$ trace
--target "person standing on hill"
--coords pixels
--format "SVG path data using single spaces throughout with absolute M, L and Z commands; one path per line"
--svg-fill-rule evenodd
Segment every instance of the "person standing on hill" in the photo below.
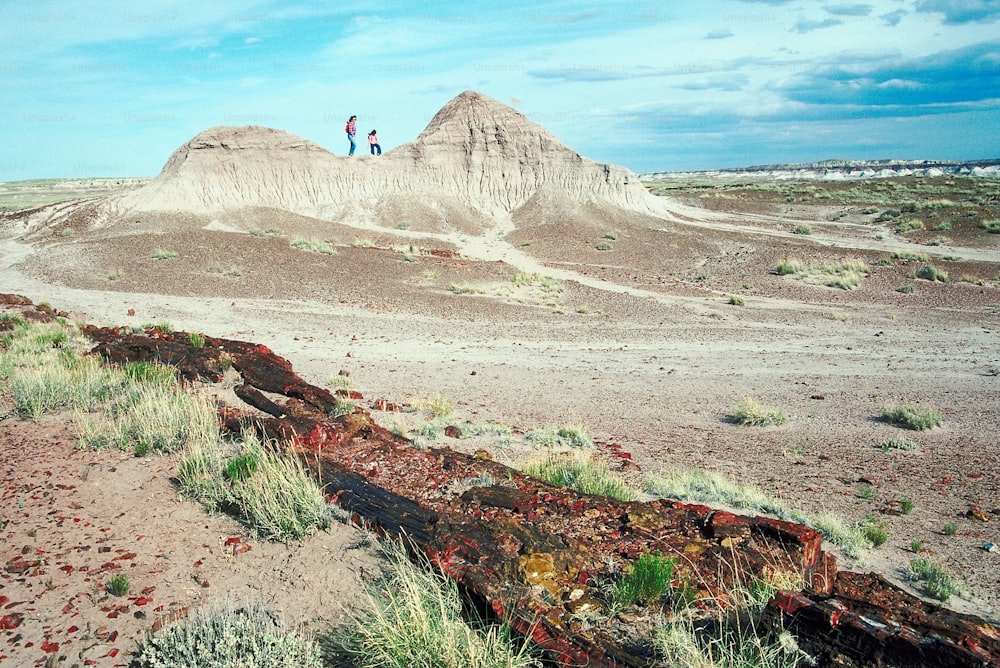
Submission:
M 376 130 L 374 128 L 368 135 L 368 141 L 370 148 L 371 154 L 380 156 L 382 151 L 380 146 L 379 141 Z
M 345 127 L 346 134 L 350 143 L 349 156 L 353 156 L 356 148 L 355 136 L 356 134 L 356 116 L 352 115 L 348 120 Z

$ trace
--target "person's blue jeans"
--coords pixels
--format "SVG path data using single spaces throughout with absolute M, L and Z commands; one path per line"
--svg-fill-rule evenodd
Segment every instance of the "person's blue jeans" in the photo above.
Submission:
M 370 145 L 371 154 L 374 155 L 381 155 L 381 148 L 379 144 L 378 143 L 374 143 Z
M 353 156 L 356 148 L 355 135 L 351 133 L 346 133 L 350 143 L 349 155 Z

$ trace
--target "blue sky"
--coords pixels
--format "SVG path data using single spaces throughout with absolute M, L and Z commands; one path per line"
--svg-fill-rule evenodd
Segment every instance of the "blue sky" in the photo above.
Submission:
M 217 125 L 266 125 L 299 134 L 339 154 L 346 153 L 343 123 L 351 113 L 359 117 L 359 133 L 378 128 L 384 150 L 414 139 L 438 109 L 461 91 L 472 88 L 513 106 L 589 158 L 625 165 L 637 172 L 713 168 L 829 159 L 898 158 L 976 159 L 1000 156 L 1000 0 L 705 0 L 570 2 L 274 2 L 263 0 L 164 0 L 143 5 L 102 0 L 6 0 L 0 5 L 1 181 L 49 177 L 154 176 L 173 150 L 204 129 Z

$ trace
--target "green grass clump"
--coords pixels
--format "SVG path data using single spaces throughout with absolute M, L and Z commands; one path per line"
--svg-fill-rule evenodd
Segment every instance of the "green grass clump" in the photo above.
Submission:
M 201 668 L 229 668 L 257 666 L 280 666 L 284 668 L 323 668 L 321 648 L 316 641 L 283 627 L 276 616 L 259 603 L 254 602 L 237 607 L 231 605 L 196 613 L 185 620 L 168 625 L 138 643 L 132 665 L 138 668 L 164 668 L 180 666 L 197 666 Z
M 989 233 L 1000 234 L 1000 220 L 986 220 L 981 223 L 981 227 Z
M 730 295 L 727 303 L 731 305 L 740 306 L 745 306 L 745 300 L 742 296 L 738 295 Z
M 530 459 L 524 462 L 518 467 L 526 473 L 555 485 L 561 486 L 582 493 L 606 496 L 625 501 L 637 500 L 640 496 L 639 491 L 631 487 L 619 476 L 610 471 L 606 464 L 582 454 L 564 455 L 551 455 Z
M 189 341 L 194 348 L 203 348 L 205 344 L 206 340 L 203 334 L 195 332 L 190 332 L 188 336 Z
M 611 588 L 610 595 L 612 607 L 619 610 L 633 605 L 648 606 L 656 604 L 672 592 L 677 559 L 648 551 L 633 562 Z
M 601 251 L 608 251 L 613 250 L 613 245 L 608 242 L 600 242 L 595 246 L 596 250 Z
M 314 239 L 295 238 L 290 243 L 290 247 L 328 255 L 336 255 L 337 251 L 325 241 Z
M 428 395 L 413 398 L 409 403 L 413 408 L 430 413 L 433 417 L 444 417 L 449 415 L 454 411 L 450 401 L 440 393 L 433 393 Z
M 895 232 L 901 234 L 911 231 L 924 229 L 925 226 L 923 221 L 919 219 L 911 218 L 897 223 L 894 227 Z
M 919 583 L 924 592 L 935 599 L 946 602 L 953 596 L 961 593 L 961 586 L 948 572 L 938 565 L 933 563 L 926 559 L 915 559 L 910 562 L 907 578 L 911 581 Z
M 105 400 L 120 393 L 129 382 L 120 368 L 104 366 L 98 356 L 86 354 L 93 344 L 71 325 L 59 323 L 22 324 L 13 319 L 14 329 L 4 332 L 0 338 L 0 391 L 11 399 L 16 413 L 23 418 L 36 420 L 43 415 L 70 409 L 85 411 L 93 410 Z
M 221 440 L 194 442 L 187 447 L 178 469 L 178 478 L 183 495 L 202 503 L 210 512 L 222 508 L 230 510 L 245 524 L 251 533 L 259 538 L 276 540 L 301 539 L 329 525 L 330 515 L 323 492 L 296 457 L 278 454 L 268 447 L 252 432 L 244 432 L 238 452 L 227 458 Z
M 747 396 L 742 403 L 735 408 L 730 419 L 737 424 L 745 426 L 757 426 L 780 425 L 786 423 L 786 417 L 780 409 L 762 404 L 754 398 Z
M 219 425 L 214 405 L 206 398 L 188 394 L 178 386 L 166 387 L 141 384 L 131 388 L 109 404 L 108 410 L 92 414 L 79 414 L 78 419 L 81 446 L 96 449 L 114 447 L 122 450 L 139 449 L 147 451 L 173 452 L 182 448 L 191 441 L 212 442 L 219 438 Z
M 307 472 L 298 458 L 292 457 L 263 455 L 251 476 L 233 483 L 233 497 L 245 522 L 254 534 L 261 538 L 280 540 L 304 538 L 320 528 L 325 528 L 329 525 L 330 515 L 323 492 Z
M 538 666 L 527 641 L 515 642 L 508 627 L 501 625 L 489 625 L 475 618 L 468 622 L 462 615 L 464 604 L 454 580 L 435 569 L 422 557 L 417 564 L 411 563 L 402 545 L 390 544 L 384 548 L 387 564 L 382 577 L 368 588 L 369 607 L 355 616 L 352 624 L 337 631 L 332 638 L 332 648 L 338 656 L 348 657 L 356 668 L 416 668 L 420 666 L 439 668 L 525 668 Z
M 917 431 L 928 430 L 942 425 L 942 417 L 938 411 L 929 407 L 917 407 L 906 405 L 899 405 L 895 406 L 887 406 L 882 409 L 881 415 L 884 420 L 895 426 Z
M 915 291 L 915 287 L 911 284 L 905 284 L 901 286 L 895 291 L 905 294 L 913 294 Z
M 155 249 L 152 255 L 152 258 L 157 260 L 172 259 L 178 257 L 179 253 L 175 251 L 168 250 L 162 249 Z
M 943 526 L 942 533 L 947 536 L 954 536 L 957 532 L 958 527 L 956 523 L 948 523 Z
M 800 235 L 811 235 L 812 231 L 811 227 L 807 225 L 801 224 L 796 226 L 792 229 L 793 234 Z
M 125 596 L 128 592 L 130 588 L 130 583 L 128 577 L 124 574 L 115 574 L 109 578 L 105 585 L 105 590 L 110 594 L 118 597 Z
M 583 426 L 562 425 L 563 426 L 542 428 L 529 432 L 526 436 L 527 441 L 537 446 L 544 447 L 568 447 L 593 448 L 593 441 Z

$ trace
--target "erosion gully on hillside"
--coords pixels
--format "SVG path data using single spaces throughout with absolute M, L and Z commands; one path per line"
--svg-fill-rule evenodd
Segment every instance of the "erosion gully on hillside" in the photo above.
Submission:
M 355 522 L 392 536 L 404 535 L 481 603 L 535 641 L 552 664 L 562 666 L 647 666 L 654 660 L 649 647 L 635 641 L 634 626 L 644 615 L 617 616 L 598 626 L 584 627 L 574 613 L 600 607 L 598 585 L 610 562 L 623 568 L 649 550 L 679 556 L 683 571 L 700 587 L 699 598 L 721 601 L 732 578 L 780 570 L 800 573 L 806 585 L 802 591 L 781 591 L 768 605 L 765 620 L 797 634 L 801 647 L 822 665 L 865 666 L 1000 666 L 1000 631 L 983 620 L 919 600 L 878 576 L 838 570 L 834 557 L 821 549 L 821 535 L 804 525 L 763 517 L 748 517 L 672 501 L 624 502 L 555 487 L 491 460 L 487 452 L 468 455 L 445 448 L 420 449 L 376 424 L 364 407 L 332 419 L 338 396 L 302 380 L 288 361 L 259 344 L 206 337 L 204 347 L 194 348 L 186 334 L 86 326 L 82 329 L 95 343 L 94 351 L 110 362 L 155 361 L 175 366 L 187 382 L 220 383 L 220 369 L 230 364 L 243 378 L 235 393 L 246 405 L 219 407 L 223 425 L 236 433 L 250 427 L 289 445 L 313 471 L 332 500 L 351 513 Z M 0 302 L 21 303 L 35 320 L 53 315 L 47 307 L 32 308 L 30 300 L 0 295 Z M 354 391 L 336 390 L 357 402 L 364 398 Z M 496 481 L 490 486 L 471 486 L 469 479 Z M 378 399 L 379 410 L 391 409 Z

